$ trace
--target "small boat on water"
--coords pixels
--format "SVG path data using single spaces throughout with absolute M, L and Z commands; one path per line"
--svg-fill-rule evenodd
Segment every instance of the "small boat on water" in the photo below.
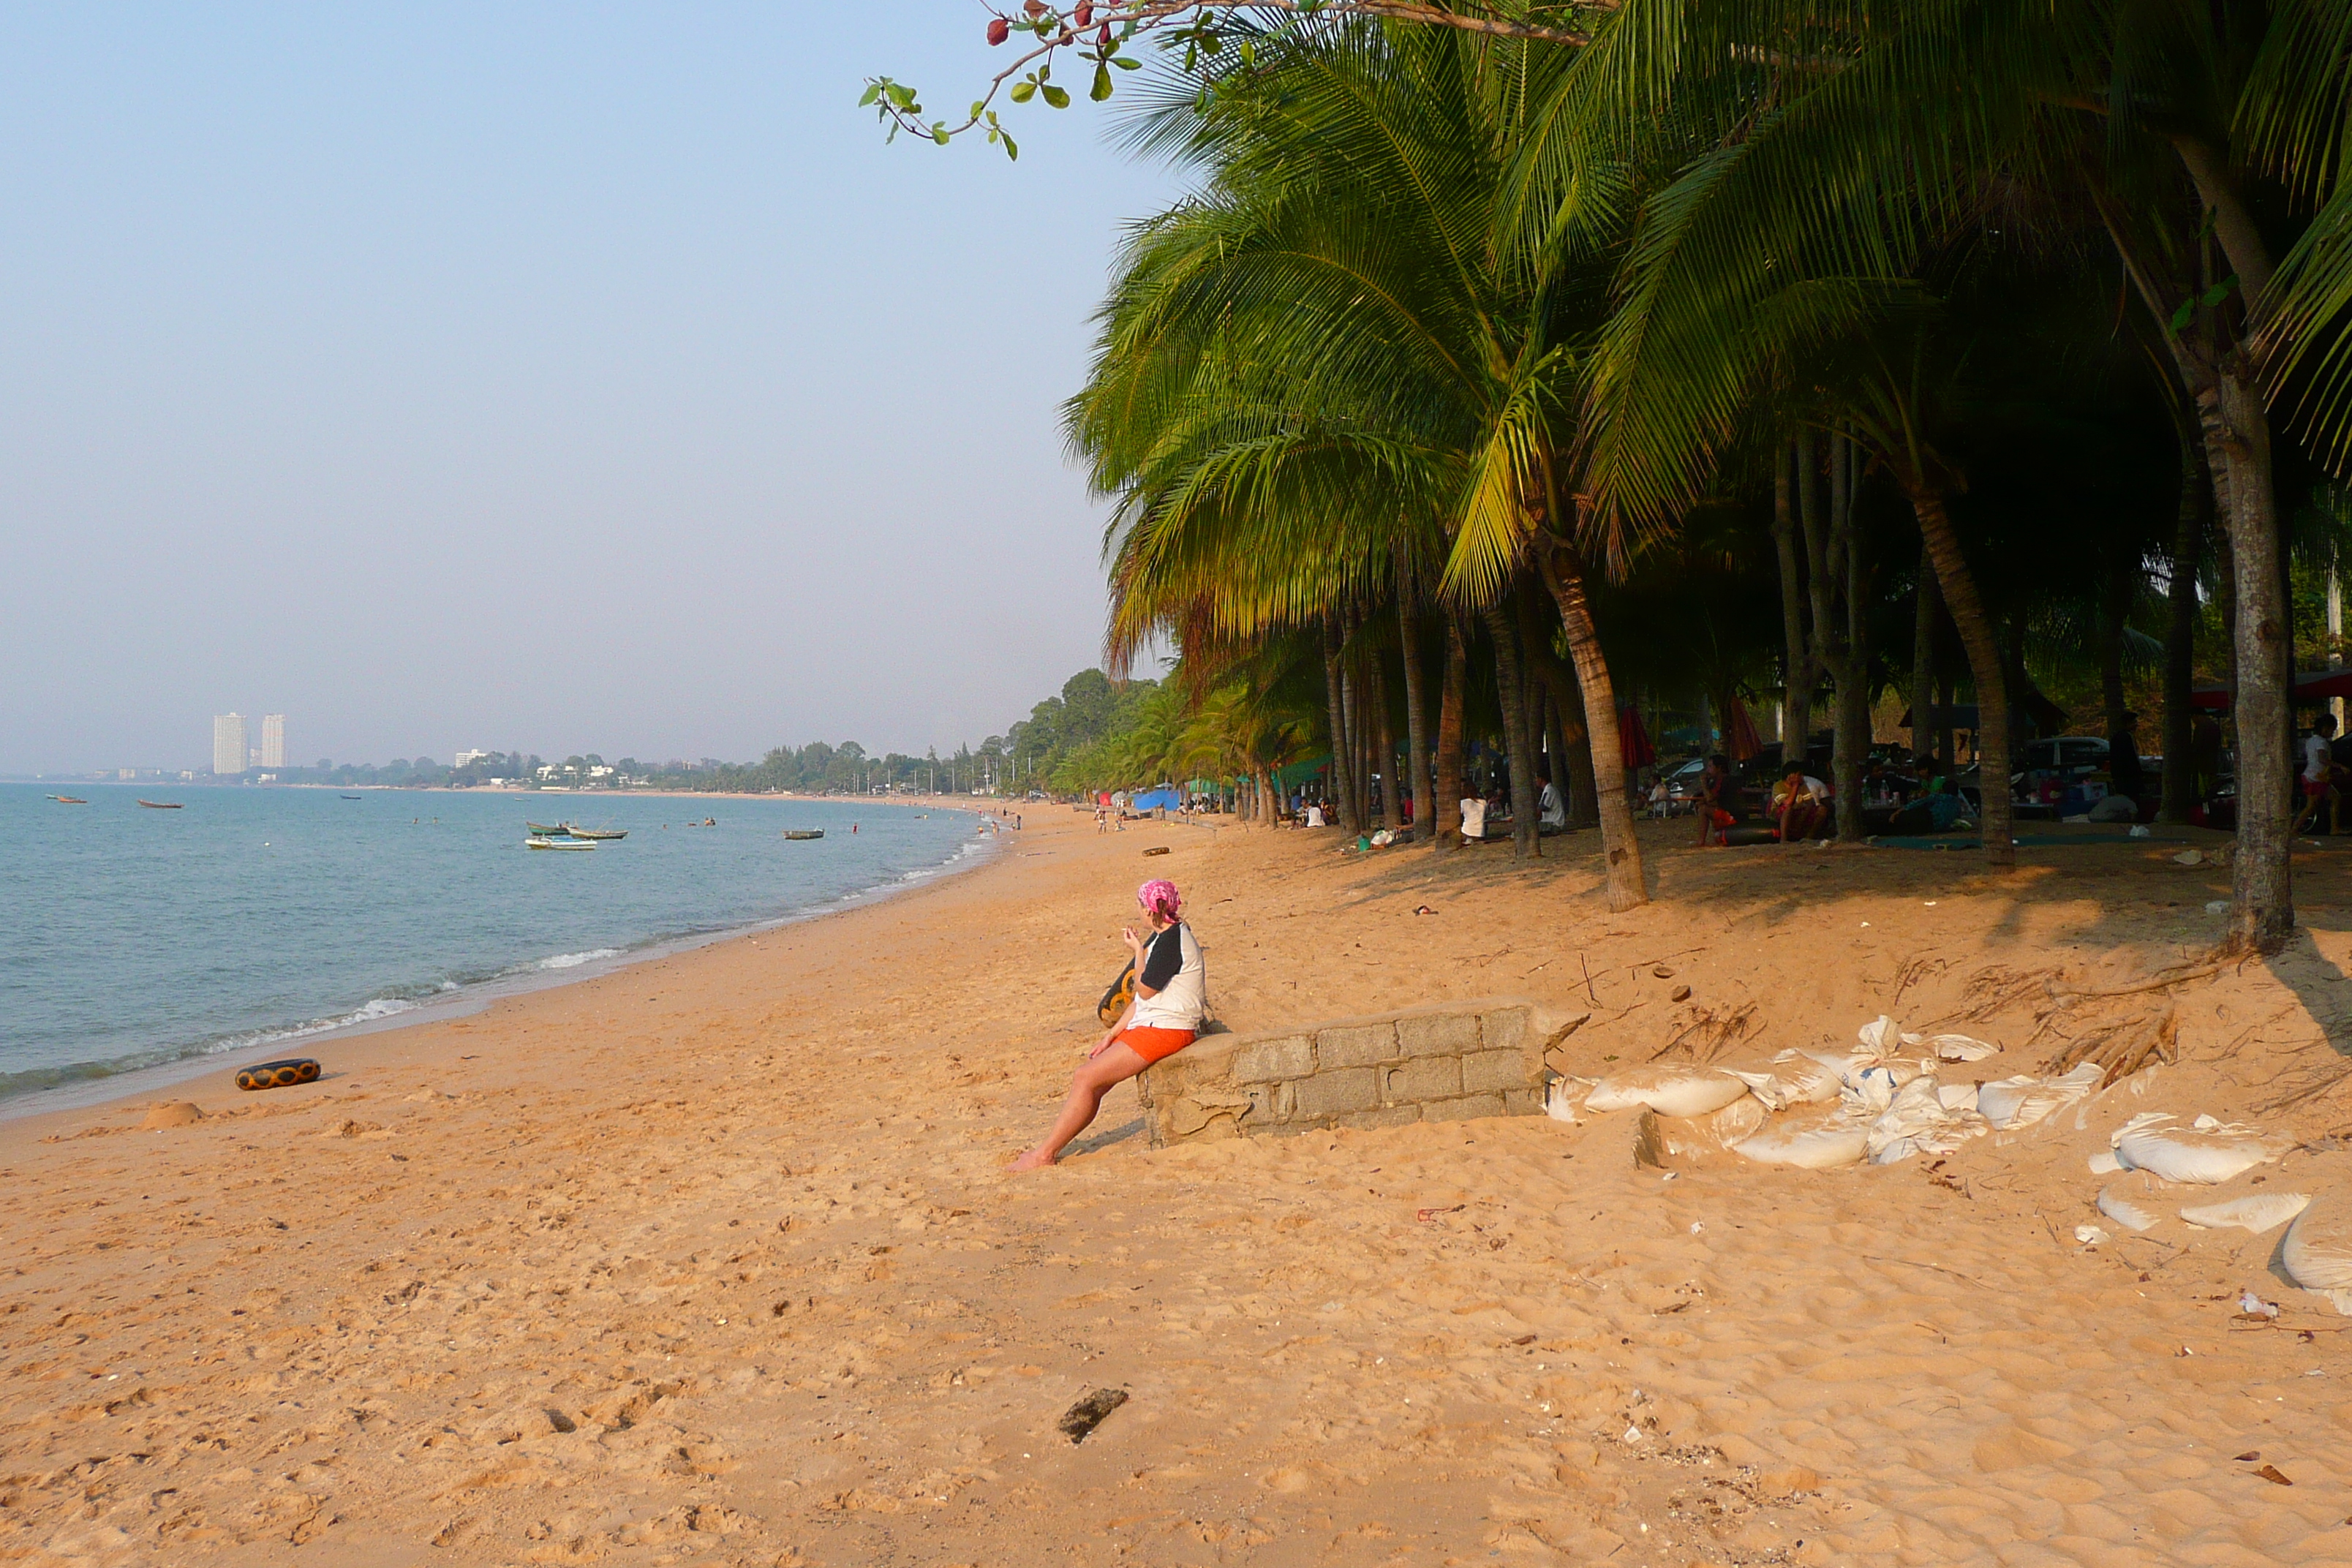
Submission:
M 54 795 L 47 797 L 55 802 L 60 804 L 88 804 L 88 799 L 59 795 Z
M 570 837 L 570 828 L 564 825 L 544 825 L 526 820 L 526 826 L 529 832 L 535 837 Z
M 136 801 L 139 806 L 153 809 L 184 809 L 184 803 L 172 803 L 157 802 L 141 798 Z
M 578 839 L 551 837 L 536 835 L 526 839 L 525 844 L 527 848 L 534 850 L 572 850 L 593 851 L 596 847 L 593 841 Z
M 628 830 L 583 828 L 567 823 L 563 826 L 563 831 L 572 837 L 580 839 L 602 841 L 625 839 Z
M 342 794 L 340 798 L 348 801 L 355 801 L 362 799 L 363 795 L 353 794 Z
M 784 829 L 782 837 L 788 840 L 810 840 L 822 839 L 824 836 L 824 830 L 805 829 Z

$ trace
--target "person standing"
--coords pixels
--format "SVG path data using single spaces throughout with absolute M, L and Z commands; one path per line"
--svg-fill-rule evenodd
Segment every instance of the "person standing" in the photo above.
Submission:
M 1110 1089 L 1192 1044 L 1206 1012 L 1205 968 L 1201 951 L 1187 923 L 1180 921 L 1181 895 L 1172 882 L 1157 879 L 1138 889 L 1138 903 L 1152 929 L 1150 938 L 1139 937 L 1130 927 L 1120 932 L 1137 969 L 1133 996 L 1125 1011 L 1076 1071 L 1062 1111 L 1045 1140 L 1014 1161 L 1013 1171 L 1034 1171 L 1055 1163 L 1063 1149 L 1093 1121 Z
M 2305 799 L 2291 826 L 2290 836 L 2303 832 L 2306 820 L 2315 820 L 2322 804 L 2328 807 L 2331 837 L 2340 832 L 2341 796 L 2333 781 L 2334 765 L 2330 741 L 2336 727 L 2333 715 L 2322 713 L 2311 733 L 2302 742 L 2304 760 L 2301 785 Z

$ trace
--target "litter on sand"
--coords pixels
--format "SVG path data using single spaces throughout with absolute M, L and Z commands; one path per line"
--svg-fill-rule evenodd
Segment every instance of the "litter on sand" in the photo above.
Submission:
M 2260 1235 L 2296 1218 L 2310 1203 L 2308 1195 L 2297 1193 L 2273 1193 L 2247 1196 L 2230 1201 L 2181 1207 L 2180 1217 L 2189 1225 L 2206 1229 L 2240 1228 Z

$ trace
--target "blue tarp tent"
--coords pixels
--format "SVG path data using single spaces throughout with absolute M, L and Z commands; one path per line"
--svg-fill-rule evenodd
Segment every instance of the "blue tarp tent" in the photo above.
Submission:
M 1131 809 L 1139 812 L 1159 808 L 1175 809 L 1178 805 L 1181 798 L 1178 791 L 1171 785 L 1162 785 L 1149 791 L 1139 792 L 1133 796 Z

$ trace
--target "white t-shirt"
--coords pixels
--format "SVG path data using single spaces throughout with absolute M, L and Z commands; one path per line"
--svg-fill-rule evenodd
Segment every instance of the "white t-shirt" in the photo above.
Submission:
M 1487 804 L 1483 798 L 1466 797 L 1461 801 L 1462 831 L 1465 837 L 1480 838 L 1485 837 Z
M 2304 742 L 2305 761 L 2304 777 L 2312 782 L 2321 782 L 2326 778 L 2332 763 L 2332 751 L 2328 739 L 2315 733 L 2305 737 Z
M 1202 956 L 1187 922 L 1180 921 L 1154 936 L 1145 950 L 1144 961 L 1138 973 L 1138 984 L 1154 984 L 1155 994 L 1146 998 L 1138 992 L 1130 1026 L 1197 1031 L 1205 1013 L 1205 971 Z M 1171 962 L 1177 967 L 1160 983 Z
M 1828 801 L 1830 792 L 1822 780 L 1806 774 L 1801 781 L 1804 791 L 1817 803 Z M 1789 791 L 1785 778 L 1780 790 L 1776 792 L 1776 803 L 1785 802 Z
M 1549 781 L 1542 784 L 1539 796 L 1539 816 L 1543 826 L 1560 827 L 1566 826 L 1567 815 L 1564 802 L 1556 785 Z

